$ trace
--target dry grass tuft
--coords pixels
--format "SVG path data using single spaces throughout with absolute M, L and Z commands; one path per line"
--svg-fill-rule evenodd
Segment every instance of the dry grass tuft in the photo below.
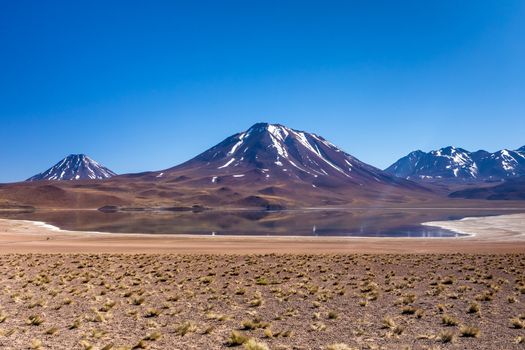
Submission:
M 42 341 L 38 339 L 34 339 L 31 341 L 30 348 L 33 349 L 41 349 L 43 345 Z
M 344 343 L 336 343 L 334 344 L 333 344 L 326 346 L 326 350 L 357 350 L 357 348 L 351 347 L 348 345 Z
M 238 346 L 243 344 L 247 342 L 249 338 L 246 336 L 237 331 L 232 331 L 232 332 L 226 342 L 226 345 L 231 347 L 232 346 Z
M 451 331 L 444 331 L 439 334 L 438 338 L 441 342 L 446 343 L 450 343 L 454 341 L 455 337 L 455 333 Z
M 196 325 L 189 321 L 187 321 L 180 324 L 175 327 L 175 333 L 180 336 L 184 336 L 188 334 L 188 333 L 192 333 L 196 331 L 197 329 Z
M 39 315 L 32 315 L 26 320 L 26 324 L 30 325 L 37 326 L 41 325 L 44 321 L 44 319 Z
M 511 319 L 510 322 L 513 328 L 518 329 L 525 329 L 525 320 L 520 319 L 520 317 L 515 317 Z
M 244 349 L 249 350 L 270 350 L 267 344 L 264 344 L 266 343 L 256 341 L 254 338 L 250 338 L 250 339 L 246 341 L 243 345 Z
M 442 323 L 447 326 L 455 326 L 459 324 L 459 321 L 454 317 L 447 314 L 446 314 L 442 316 Z
M 479 337 L 480 333 L 480 332 L 479 328 L 471 326 L 461 326 L 460 329 L 460 333 L 462 337 L 471 337 L 475 338 Z

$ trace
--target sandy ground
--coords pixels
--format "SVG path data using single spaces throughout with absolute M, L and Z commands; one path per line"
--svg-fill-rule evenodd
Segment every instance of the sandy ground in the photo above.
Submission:
M 426 350 L 449 349 L 504 350 L 523 349 L 525 345 L 525 279 L 523 272 L 525 254 L 278 254 L 261 255 L 109 254 L 0 254 L 0 350 L 36 349 L 43 350 L 122 350 L 145 349 L 157 350 L 220 349 L 257 350 Z
M 304 253 L 322 254 L 347 253 L 451 253 L 455 252 L 470 253 L 516 253 L 525 252 L 525 214 L 515 214 L 480 218 L 470 218 L 454 221 L 433 222 L 427 224 L 469 234 L 469 236 L 450 238 L 373 238 L 299 237 L 234 237 L 214 236 L 216 237 L 130 234 L 108 234 L 84 232 L 66 231 L 42 223 L 27 221 L 19 221 L 0 219 L 0 253 L 144 253 L 231 254 Z

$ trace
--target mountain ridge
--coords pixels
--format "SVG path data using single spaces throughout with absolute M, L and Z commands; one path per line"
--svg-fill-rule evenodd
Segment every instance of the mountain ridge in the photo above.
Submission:
M 438 180 L 469 181 L 497 181 L 520 176 L 525 175 L 525 146 L 515 150 L 511 150 L 505 149 L 491 153 L 484 150 L 480 150 L 473 152 L 468 151 L 462 148 L 450 146 L 428 152 L 418 150 L 410 153 L 406 156 L 401 158 L 384 170 L 393 175 L 407 179 L 424 181 L 429 180 L 434 181 Z
M 161 170 L 115 176 L 96 181 L 54 181 L 50 184 L 37 181 L 0 186 L 0 200 L 11 204 L 58 208 L 122 208 L 126 210 L 146 210 L 164 208 L 168 210 L 192 210 L 208 208 L 257 208 L 262 209 L 341 207 L 385 207 L 413 205 L 420 207 L 442 206 L 450 191 L 464 189 L 466 186 L 432 186 L 400 178 L 365 163 L 339 148 L 320 135 L 290 128 L 280 124 L 256 123 L 246 130 L 227 137 L 212 147 L 181 164 Z M 451 159 L 466 165 L 461 171 L 470 172 L 473 165 L 464 154 L 465 150 L 449 147 L 438 152 L 445 159 Z M 422 151 L 415 151 L 408 155 L 417 158 L 426 153 Z M 462 199 L 457 199 L 454 205 L 463 205 Z M 54 176 L 62 175 L 56 170 Z M 488 152 L 478 151 L 483 155 Z
M 401 180 L 359 160 L 348 153 L 343 151 L 321 136 L 316 134 L 290 128 L 280 124 L 257 123 L 246 130 L 226 138 L 214 146 L 182 164 L 163 170 L 149 173 L 158 179 L 175 174 L 192 172 L 194 176 L 197 172 L 204 177 L 208 177 L 209 182 L 218 183 L 226 178 L 230 181 L 235 178 L 235 183 L 259 181 L 265 182 L 293 180 L 308 183 L 313 187 L 322 186 L 336 187 L 350 184 L 361 186 L 371 182 L 392 186 L 413 188 L 418 186 L 410 182 Z
M 47 180 L 63 181 L 82 180 L 96 180 L 107 179 L 117 175 L 115 173 L 84 154 L 70 154 L 48 169 L 27 179 L 27 182 Z

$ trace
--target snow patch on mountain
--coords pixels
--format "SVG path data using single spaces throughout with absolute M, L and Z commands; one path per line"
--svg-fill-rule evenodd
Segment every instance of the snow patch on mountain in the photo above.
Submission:
M 354 185 L 368 183 L 392 184 L 396 186 L 418 186 L 401 181 L 395 177 L 360 161 L 337 147 L 322 137 L 313 133 L 293 129 L 279 124 L 257 123 L 246 130 L 231 136 L 227 138 L 215 146 L 184 163 L 172 168 L 164 170 L 165 174 L 178 174 L 182 172 L 189 176 L 206 178 L 207 183 L 216 183 L 219 177 L 223 182 L 234 176 L 238 181 L 252 182 L 256 181 L 281 182 L 290 179 L 301 182 L 313 183 L 318 187 L 322 186 L 335 187 L 350 183 Z M 245 175 L 241 177 L 235 175 Z
M 450 146 L 448 147 L 426 153 L 418 150 L 409 154 L 390 166 L 385 171 L 391 174 L 408 179 L 422 179 L 426 180 L 441 179 L 452 179 L 478 181 L 491 180 L 499 180 L 516 176 L 525 175 L 525 155 L 518 150 L 514 151 L 506 149 L 492 153 L 484 151 L 470 152 L 460 148 Z
M 66 157 L 47 170 L 28 179 L 27 181 L 50 180 L 62 181 L 63 180 L 84 180 L 88 179 L 95 180 L 111 178 L 116 175 L 114 172 L 95 161 L 84 154 L 73 154 Z

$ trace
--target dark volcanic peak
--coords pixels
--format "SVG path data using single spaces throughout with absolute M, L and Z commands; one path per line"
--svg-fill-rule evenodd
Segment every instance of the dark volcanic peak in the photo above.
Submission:
M 71 154 L 44 172 L 30 178 L 26 181 L 51 180 L 67 180 L 106 179 L 116 175 L 114 172 L 105 167 L 83 154 Z
M 362 185 L 368 182 L 387 184 L 397 184 L 404 183 L 378 169 L 364 163 L 344 152 L 322 137 L 312 133 L 292 129 L 279 124 L 257 123 L 245 131 L 232 136 L 187 162 L 162 172 L 158 172 L 156 176 L 162 177 L 174 172 L 191 171 L 201 176 L 208 176 L 211 182 L 216 182 L 224 178 L 234 178 L 237 182 L 244 181 L 266 181 L 292 179 L 309 182 L 315 187 L 317 182 L 329 186 L 338 183 L 354 183 Z
M 518 151 L 503 150 L 492 153 L 482 150 L 474 152 L 470 152 L 461 148 L 449 147 L 444 148 L 426 153 L 421 151 L 415 151 L 402 158 L 385 170 L 387 172 L 396 176 L 408 179 L 431 180 L 438 180 L 442 179 L 451 180 L 464 180 L 475 181 L 496 180 L 525 175 L 525 154 Z

